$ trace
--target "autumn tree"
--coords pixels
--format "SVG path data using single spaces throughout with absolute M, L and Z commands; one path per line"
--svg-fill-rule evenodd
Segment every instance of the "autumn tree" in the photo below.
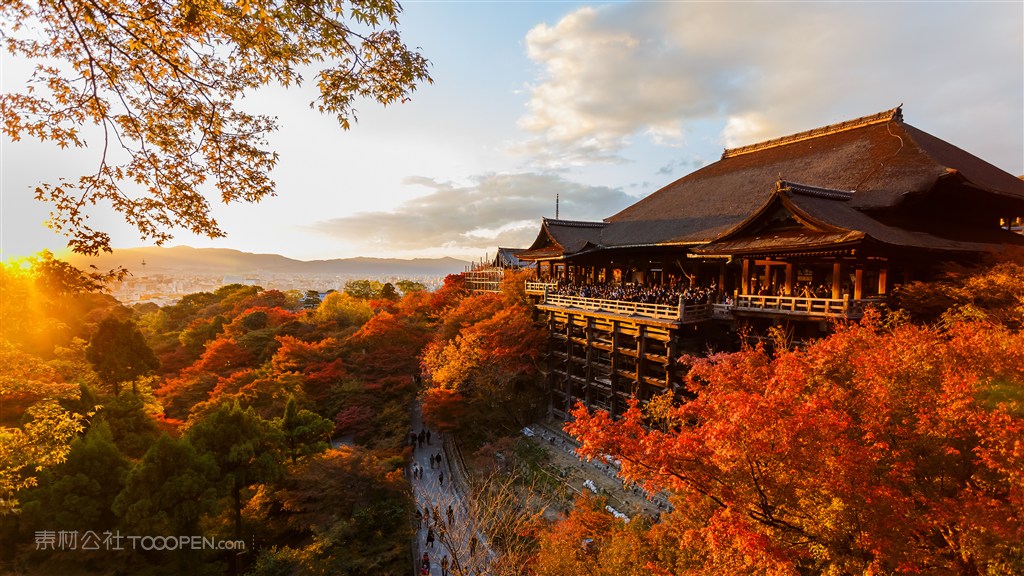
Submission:
M 363 300 L 346 292 L 335 292 L 327 295 L 318 307 L 313 313 L 313 318 L 317 323 L 332 324 L 340 328 L 360 326 L 372 317 L 373 312 L 369 305 Z
M 87 255 L 110 250 L 109 234 L 90 227 L 86 205 L 107 203 L 137 229 L 142 238 L 164 243 L 174 227 L 213 237 L 225 235 L 211 215 L 208 193 L 216 192 L 222 202 L 256 202 L 275 192 L 269 174 L 279 156 L 266 148 L 266 136 L 277 127 L 275 119 L 243 110 L 238 104 L 245 95 L 267 85 L 298 85 L 311 65 L 319 94 L 312 106 L 335 117 L 344 129 L 355 119 L 355 99 L 369 98 L 385 104 L 405 101 L 420 83 L 430 81 L 427 60 L 404 45 L 396 28 L 401 8 L 394 0 L 375 2 L 328 0 L 289 2 L 255 0 L 239 4 L 190 2 L 172 3 L 120 0 L 38 2 L 13 0 L 0 4 L 6 50 L 37 65 L 24 91 L 2 94 L 3 133 L 14 141 L 26 137 L 63 146 L 85 147 L 92 138 L 99 155 L 95 170 L 74 180 L 42 183 L 35 191 L 36 198 L 53 205 L 50 226 L 67 235 L 73 250 Z
M 538 550 L 531 560 L 533 573 L 540 575 L 579 576 L 667 576 L 672 571 L 661 571 L 657 569 L 657 546 L 648 533 L 650 525 L 641 518 L 627 523 L 615 517 L 605 509 L 606 499 L 585 492 L 576 499 L 572 511 L 565 517 L 545 528 L 540 534 Z
M 762 573 L 909 574 L 928 566 L 931 572 L 966 575 L 1016 573 L 1024 569 L 1024 523 L 1019 514 L 1024 494 L 1024 461 L 1018 444 L 1024 430 L 1024 335 L 987 322 L 958 323 L 944 329 L 884 322 L 870 312 L 860 324 L 839 325 L 835 334 L 797 351 L 779 351 L 774 358 L 758 347 L 686 361 L 692 365 L 685 385 L 696 397 L 679 405 L 664 398 L 644 408 L 634 403 L 619 420 L 578 407 L 566 429 L 583 441 L 580 453 L 592 458 L 610 454 L 622 461 L 622 476 L 653 491 L 665 490 L 675 495 L 675 508 L 651 533 L 668 552 L 659 562 L 659 569 L 674 574 Z
M 468 297 L 442 315 L 437 338 L 424 349 L 421 359 L 422 370 L 430 376 L 430 386 L 424 394 L 423 410 L 431 425 L 477 432 L 490 430 L 505 423 L 515 430 L 532 419 L 540 405 L 540 388 L 534 385 L 544 338 L 543 331 L 532 323 L 529 309 L 521 304 L 510 304 L 497 295 L 485 294 Z M 464 409 L 452 410 L 451 402 L 466 402 Z
M 895 299 L 900 308 L 910 313 L 915 320 L 931 322 L 944 318 L 951 321 L 964 318 L 979 318 L 1000 323 L 1015 329 L 1024 328 L 1024 250 L 1007 248 L 1000 256 L 975 267 L 948 263 L 943 277 L 938 280 L 929 282 L 914 282 L 899 288 L 895 294 Z
M 19 512 L 19 491 L 36 486 L 39 471 L 64 461 L 70 451 L 72 442 L 84 428 L 85 414 L 66 409 L 63 404 L 80 398 L 80 386 L 64 382 L 55 369 L 36 357 L 19 350 L 0 338 L 0 516 Z
M 261 524 L 274 530 L 268 537 L 278 545 L 263 549 L 251 573 L 260 576 L 301 573 L 314 575 L 351 574 L 399 575 L 408 573 L 409 543 L 413 537 L 411 526 L 412 506 L 399 460 L 384 460 L 362 448 L 343 447 L 329 450 L 300 461 L 294 472 L 279 482 L 275 490 L 262 490 L 257 497 L 264 520 Z

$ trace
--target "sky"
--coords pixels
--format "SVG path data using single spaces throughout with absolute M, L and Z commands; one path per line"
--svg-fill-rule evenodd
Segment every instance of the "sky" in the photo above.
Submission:
M 214 204 L 214 214 L 228 237 L 210 240 L 178 229 L 168 246 L 221 247 L 308 260 L 362 256 L 407 258 L 449 256 L 474 261 L 493 255 L 498 246 L 527 247 L 536 237 L 542 217 L 555 217 L 556 195 L 562 219 L 601 220 L 681 177 L 720 158 L 722 150 L 903 106 L 905 122 L 958 146 L 1015 175 L 1024 174 L 1024 2 L 632 2 L 628 3 L 423 1 L 406 0 L 398 27 L 404 39 L 430 60 L 433 84 L 421 86 L 407 103 L 385 108 L 369 101 L 357 104 L 358 122 L 347 132 L 309 108 L 314 87 L 265 89 L 244 101 L 245 109 L 277 115 L 281 128 L 268 139 L 281 158 L 273 175 L 278 195 L 257 204 Z M 58 253 L 66 242 L 43 225 L 50 208 L 33 199 L 32 190 L 38 183 L 87 173 L 99 159 L 96 149 L 68 149 L 0 136 L 0 257 L 6 260 L 48 248 Z M 111 234 L 115 248 L 145 245 L 117 213 L 97 207 L 89 222 Z M 5 54 L 0 62 L 0 84 L 5 92 L 23 90 L 29 67 Z

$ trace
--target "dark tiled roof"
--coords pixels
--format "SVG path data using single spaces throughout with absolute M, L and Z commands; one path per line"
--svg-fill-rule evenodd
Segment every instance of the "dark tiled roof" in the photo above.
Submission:
M 518 248 L 511 248 L 499 247 L 492 265 L 496 267 L 505 268 L 518 268 L 524 266 L 526 263 L 519 259 L 518 255 L 526 251 L 528 249 Z
M 970 241 L 947 237 L 941 229 L 925 231 L 905 229 L 880 222 L 856 208 L 849 193 L 812 186 L 779 181 L 775 191 L 764 204 L 746 220 L 721 236 L 718 240 L 697 248 L 695 252 L 709 254 L 729 254 L 762 253 L 784 250 L 812 250 L 870 240 L 889 245 L 932 250 L 963 252 L 979 252 L 1001 244 L 1024 245 L 1024 239 L 1002 230 L 988 229 L 972 231 Z M 753 227 L 759 215 L 780 203 L 808 226 L 802 229 L 776 231 L 770 230 L 758 230 Z
M 565 254 L 574 254 L 600 247 L 601 230 L 608 225 L 604 222 L 597 222 L 562 220 L 544 218 L 537 238 L 530 247 L 517 255 L 521 259 L 531 260 L 556 257 Z
M 970 154 L 902 122 L 897 110 L 725 152 L 721 160 L 683 177 L 607 219 L 610 225 L 602 231 L 601 242 L 605 247 L 676 244 L 702 244 L 713 240 L 734 227 L 765 204 L 779 178 L 814 184 L 813 187 L 852 192 L 850 206 L 867 209 L 885 209 L 897 206 L 909 196 L 927 194 L 939 179 L 955 171 L 975 185 L 993 194 L 1024 202 L 1024 182 Z

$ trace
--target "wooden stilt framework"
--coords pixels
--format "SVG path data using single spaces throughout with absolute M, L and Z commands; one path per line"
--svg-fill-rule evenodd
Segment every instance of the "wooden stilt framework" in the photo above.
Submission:
M 505 269 L 497 267 L 488 267 L 464 271 L 463 275 L 465 279 L 467 289 L 473 292 L 500 292 L 501 283 L 504 277 Z
M 597 315 L 584 311 L 550 308 L 546 310 L 549 337 L 547 369 L 547 379 L 551 395 L 550 411 L 554 417 L 565 418 L 577 403 L 581 402 L 588 407 L 606 410 L 617 416 L 627 408 L 629 399 L 635 397 L 644 403 L 665 390 L 675 390 L 680 382 L 675 363 L 678 335 L 681 325 L 677 323 L 659 322 L 641 318 L 628 318 Z

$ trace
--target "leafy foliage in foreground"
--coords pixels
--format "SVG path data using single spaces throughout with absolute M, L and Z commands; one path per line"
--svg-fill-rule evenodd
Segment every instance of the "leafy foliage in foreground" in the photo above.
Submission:
M 335 116 L 344 129 L 355 119 L 355 99 L 367 97 L 385 105 L 406 100 L 421 82 L 430 82 L 426 58 L 405 46 L 397 30 L 400 5 L 395 1 L 306 0 L 302 2 L 250 0 L 241 3 L 114 0 L 41 2 L 9 0 L 0 4 L 5 50 L 36 65 L 26 90 L 0 95 L 3 133 L 14 141 L 26 137 L 67 147 L 86 147 L 88 137 L 99 154 L 95 170 L 76 179 L 44 183 L 35 189 L 35 197 L 52 205 L 51 227 L 68 235 L 71 249 L 88 255 L 110 250 L 110 235 L 89 225 L 88 205 L 107 204 L 138 230 L 142 238 L 164 243 L 176 227 L 212 237 L 225 235 L 211 214 L 209 193 L 215 193 L 221 202 L 257 202 L 275 192 L 269 173 L 278 161 L 277 153 L 267 150 L 266 136 L 278 127 L 275 118 L 246 111 L 238 104 L 247 93 L 268 85 L 292 86 L 302 83 L 302 69 L 319 65 L 314 78 L 319 93 L 313 107 Z

